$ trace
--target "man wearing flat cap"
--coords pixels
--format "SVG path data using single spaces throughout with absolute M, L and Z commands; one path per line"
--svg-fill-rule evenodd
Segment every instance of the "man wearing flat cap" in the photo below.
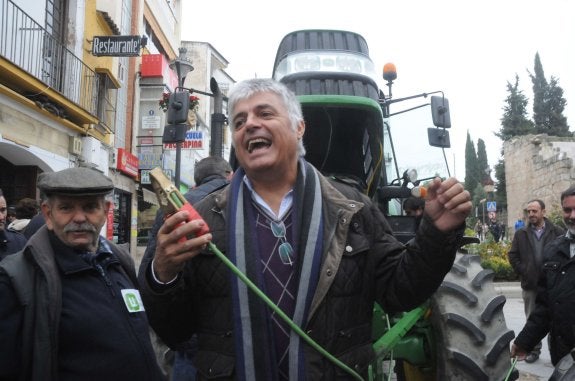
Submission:
M 100 172 L 87 168 L 70 168 L 58 172 L 44 173 L 39 176 L 37 186 L 46 197 L 42 204 L 42 210 L 46 223 L 27 243 L 23 250 L 7 257 L 0 265 L 0 380 L 163 380 L 151 345 L 147 318 L 138 291 L 133 260 L 126 252 L 99 234 L 106 220 L 110 202 L 106 197 L 113 189 L 113 182 Z

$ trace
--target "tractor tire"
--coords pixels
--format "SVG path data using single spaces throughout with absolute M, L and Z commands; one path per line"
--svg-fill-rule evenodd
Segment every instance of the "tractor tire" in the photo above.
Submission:
M 503 312 L 503 306 L 506 301 L 505 296 L 496 293 L 493 283 L 494 271 L 485 269 L 480 265 L 480 257 L 460 251 L 457 255 L 453 267 L 431 299 L 431 322 L 435 336 L 436 380 L 495 381 L 502 381 L 506 379 L 511 366 L 510 343 L 516 335 L 507 327 Z M 515 370 L 507 380 L 516 380 L 519 373 Z

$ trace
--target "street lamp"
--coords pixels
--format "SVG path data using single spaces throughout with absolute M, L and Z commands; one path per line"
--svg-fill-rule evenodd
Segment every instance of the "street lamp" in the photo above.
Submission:
M 178 190 L 180 186 L 181 151 L 182 147 L 182 143 L 185 139 L 185 132 L 188 128 L 187 121 L 187 114 L 189 107 L 189 91 L 183 87 L 187 74 L 194 70 L 192 63 L 184 56 L 188 49 L 181 47 L 179 49 L 179 57 L 171 62 L 169 65 L 170 69 L 175 70 L 178 78 L 178 86 L 175 90 L 174 97 L 170 97 L 170 103 L 168 112 L 171 110 L 180 111 L 184 108 L 186 117 L 183 121 L 177 120 L 170 126 L 166 126 L 167 130 L 172 132 L 168 133 L 173 137 L 176 144 L 175 180 L 175 185 Z M 176 99 L 186 99 L 188 102 L 178 102 L 178 104 L 174 104 Z M 166 142 L 166 130 L 164 133 L 164 142 Z M 185 93 L 184 97 L 180 94 L 176 93 Z

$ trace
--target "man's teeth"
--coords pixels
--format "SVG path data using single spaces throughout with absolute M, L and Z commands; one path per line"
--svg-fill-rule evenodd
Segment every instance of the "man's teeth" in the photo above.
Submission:
M 248 144 L 248 152 L 252 154 L 253 150 L 263 145 L 268 146 L 269 146 L 269 143 L 264 139 L 253 139 L 255 140 L 251 140 Z

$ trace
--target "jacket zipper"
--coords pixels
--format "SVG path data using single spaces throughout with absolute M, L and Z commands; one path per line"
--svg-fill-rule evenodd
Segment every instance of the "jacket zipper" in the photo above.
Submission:
M 115 292 L 112 286 L 112 283 L 109 278 L 107 274 L 103 268 L 99 263 L 97 263 L 94 265 L 97 270 L 101 276 L 104 280 L 110 291 L 112 296 L 115 297 Z

